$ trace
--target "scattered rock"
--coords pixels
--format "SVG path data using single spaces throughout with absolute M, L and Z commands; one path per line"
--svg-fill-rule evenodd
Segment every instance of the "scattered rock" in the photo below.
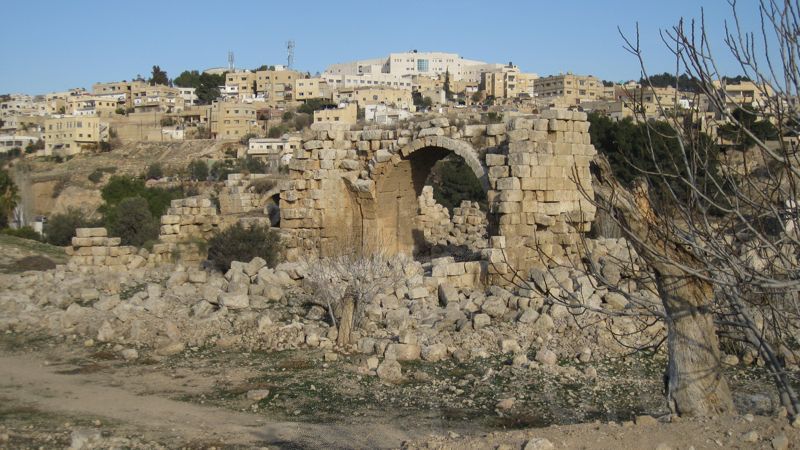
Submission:
M 552 351 L 546 348 L 542 348 L 536 353 L 535 360 L 540 363 L 547 366 L 551 366 L 557 364 L 557 355 Z
M 548 439 L 544 438 L 533 438 L 528 441 L 525 446 L 523 450 L 554 450 L 554 445 Z
M 641 416 L 636 416 L 635 420 L 635 424 L 637 425 L 644 426 L 650 426 L 657 425 L 658 421 L 653 417 L 649 415 L 639 415 Z
M 447 347 L 443 344 L 439 343 L 437 344 L 430 345 L 422 348 L 421 356 L 423 360 L 431 362 L 441 361 L 447 357 Z
M 751 431 L 746 433 L 742 436 L 742 440 L 743 442 L 752 443 L 758 442 L 759 438 L 759 434 L 755 431 Z
M 267 389 L 260 389 L 256 390 L 251 390 L 246 393 L 246 399 L 256 402 L 260 401 L 268 397 L 271 392 Z
M 127 348 L 129 349 L 125 349 L 120 352 L 121 356 L 127 361 L 129 361 L 137 359 L 139 355 L 137 350 L 132 348 Z
M 785 450 L 789 448 L 789 440 L 786 434 L 782 433 L 771 439 L 771 443 L 773 450 Z
M 156 349 L 155 353 L 160 356 L 170 356 L 181 353 L 185 350 L 185 344 L 182 342 L 172 342 L 168 344 Z
M 500 410 L 509 410 L 513 408 L 515 402 L 515 398 L 508 398 L 500 400 L 496 405 L 496 408 Z
M 377 374 L 380 380 L 386 383 L 397 383 L 403 380 L 401 365 L 395 359 L 386 359 L 377 367 Z

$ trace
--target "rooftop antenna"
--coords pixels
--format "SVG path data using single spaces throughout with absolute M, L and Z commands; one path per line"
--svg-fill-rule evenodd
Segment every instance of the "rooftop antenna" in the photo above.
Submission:
M 287 68 L 290 69 L 292 68 L 294 59 L 294 52 L 295 44 L 294 40 L 288 40 L 286 46 L 287 44 Z
M 235 72 L 235 61 L 234 52 L 232 51 L 228 51 L 228 67 L 229 71 L 234 72 Z

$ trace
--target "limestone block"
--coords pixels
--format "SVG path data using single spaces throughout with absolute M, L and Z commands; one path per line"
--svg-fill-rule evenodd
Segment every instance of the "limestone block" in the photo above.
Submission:
M 83 238 L 104 237 L 108 236 L 106 228 L 76 228 L 76 237 Z
M 523 178 L 521 177 L 529 177 L 531 172 L 531 165 L 511 165 L 511 176 Z
M 497 124 L 490 124 L 486 126 L 486 134 L 489 136 L 495 136 L 505 134 L 506 130 L 506 125 L 502 123 Z
M 361 139 L 366 140 L 379 140 L 383 138 L 383 130 L 378 129 L 376 130 L 363 130 L 361 135 Z
M 304 149 L 309 150 L 317 149 L 323 147 L 323 141 L 319 140 L 311 140 L 304 142 Z
M 520 183 L 520 179 L 516 177 L 506 177 L 497 179 L 496 184 L 496 190 L 517 190 L 521 189 Z
M 509 142 L 513 142 L 526 141 L 528 140 L 530 135 L 529 130 L 525 129 L 516 129 L 508 132 L 508 138 Z
M 505 159 L 506 159 L 505 155 L 499 154 L 486 154 L 485 158 L 487 166 L 500 166 L 505 165 Z
M 495 166 L 489 166 L 489 177 L 494 178 L 504 178 L 509 176 L 509 166 L 504 166 L 497 165 Z
M 474 137 L 482 135 L 486 132 L 486 125 L 464 125 L 464 136 L 469 137 Z
M 75 247 L 89 247 L 93 245 L 92 242 L 92 238 L 88 237 L 73 237 L 71 241 L 72 246 Z
M 438 136 L 442 136 L 445 134 L 443 129 L 441 128 L 436 127 L 432 127 L 430 128 L 426 128 L 419 131 L 418 137 Z

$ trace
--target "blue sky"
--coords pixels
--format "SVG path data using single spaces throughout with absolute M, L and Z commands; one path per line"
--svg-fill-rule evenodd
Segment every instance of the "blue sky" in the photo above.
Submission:
M 130 79 L 141 73 L 146 78 L 155 63 L 175 78 L 182 70 L 226 66 L 228 49 L 235 52 L 237 68 L 253 68 L 263 64 L 285 64 L 286 56 L 285 41 L 295 40 L 295 69 L 316 73 L 331 63 L 384 56 L 390 52 L 411 50 L 455 52 L 466 58 L 497 62 L 512 61 L 524 71 L 545 75 L 569 71 L 610 80 L 638 79 L 640 71 L 637 61 L 623 49 L 617 26 L 632 34 L 638 20 L 649 73 L 674 70 L 674 64 L 659 37 L 659 30 L 673 26 L 681 16 L 698 18 L 703 7 L 714 47 L 725 73 L 736 74 L 741 71 L 723 56 L 723 20 L 731 18 L 727 0 L 640 0 L 504 1 L 443 0 L 359 1 L 339 0 L 320 2 L 313 0 L 271 1 L 162 1 L 140 0 L 133 2 L 110 0 L 56 1 L 29 0 L 6 2 L 0 36 L 0 60 L 5 61 L 0 71 L 0 93 L 21 92 L 34 94 L 80 87 L 91 88 L 92 82 Z M 749 29 L 756 29 L 755 0 L 740 1 L 741 17 Z

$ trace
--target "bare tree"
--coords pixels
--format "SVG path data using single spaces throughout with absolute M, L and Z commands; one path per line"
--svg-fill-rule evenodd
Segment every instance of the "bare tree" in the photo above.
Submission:
M 797 140 L 782 139 L 783 135 L 797 137 L 798 116 L 795 104 L 798 85 L 798 5 L 790 1 L 762 0 L 759 5 L 762 29 L 755 33 L 742 30 L 735 1 L 731 1 L 733 23 L 726 23 L 726 46 L 746 77 L 752 80 L 755 89 L 750 99 L 732 95 L 726 87 L 710 44 L 704 19 L 679 24 L 661 35 L 676 56 L 676 77 L 684 73 L 694 82 L 698 100 L 704 99 L 716 116 L 705 116 L 707 129 L 729 122 L 754 143 L 753 148 L 741 155 L 744 167 L 735 171 L 729 161 L 718 161 L 715 145 L 700 133 L 702 112 L 696 107 L 674 115 L 665 111 L 681 111 L 677 103 L 658 106 L 673 131 L 668 137 L 678 143 L 678 153 L 666 158 L 651 144 L 647 150 L 654 169 L 640 171 L 643 179 L 632 191 L 621 188 L 604 159 L 597 158 L 597 196 L 622 227 L 624 234 L 653 269 L 668 323 L 668 395 L 673 410 L 680 414 L 720 413 L 733 410 L 730 394 L 721 370 L 717 325 L 728 332 L 725 337 L 742 340 L 754 348 L 770 370 L 776 382 L 783 404 L 793 416 L 798 413 L 798 399 L 786 375 L 785 360 L 777 349 L 787 347 L 798 335 L 792 319 L 800 318 L 797 294 L 800 284 L 797 260 L 800 244 L 796 230 L 798 211 L 796 207 L 798 174 Z M 778 130 L 778 141 L 768 142 L 735 113 L 737 107 L 773 122 Z M 625 39 L 628 50 L 639 59 L 645 81 L 647 74 L 637 34 L 635 39 Z M 648 134 L 657 132 L 654 127 L 647 126 Z
M 317 300 L 325 306 L 332 321 L 337 330 L 337 344 L 343 347 L 352 344 L 352 333 L 359 325 L 364 316 L 365 308 L 375 300 L 376 295 L 388 289 L 392 289 L 404 279 L 404 266 L 402 258 L 388 256 L 382 252 L 365 253 L 353 251 L 347 251 L 335 256 L 322 258 L 309 262 L 308 274 L 305 279 L 312 289 Z
M 793 417 L 800 413 L 800 403 L 788 377 L 787 362 L 796 362 L 800 331 L 800 280 L 797 195 L 800 178 L 797 137 L 800 125 L 797 108 L 800 19 L 796 1 L 762 0 L 759 4 L 761 27 L 755 32 L 745 31 L 740 24 L 736 2 L 731 0 L 732 20 L 726 23 L 725 47 L 755 88 L 747 99 L 730 94 L 712 51 L 704 19 L 679 23 L 661 36 L 676 58 L 675 78 L 685 74 L 694 84 L 694 104 L 687 109 L 679 104 L 678 94 L 670 104 L 657 103 L 660 115 L 669 127 L 649 122 L 640 104 L 633 108 L 647 135 L 646 165 L 630 161 L 641 177 L 631 186 L 621 185 L 607 159 L 601 155 L 593 162 L 594 202 L 599 211 L 619 225 L 623 235 L 652 270 L 663 311 L 648 309 L 655 316 L 662 316 L 667 326 L 668 364 L 666 375 L 667 401 L 676 415 L 705 415 L 732 412 L 734 408 L 729 388 L 722 371 L 720 337 L 749 346 L 763 361 L 775 380 L 782 403 Z M 753 143 L 751 149 L 735 154 L 739 168 L 718 154 L 719 147 L 703 133 L 724 124 L 731 124 Z M 778 139 L 770 142 L 735 112 L 738 108 L 769 121 L 778 129 Z M 611 290 L 615 288 L 594 265 L 588 246 L 584 246 L 583 269 Z M 623 36 L 627 49 L 639 60 L 644 80 L 649 80 L 637 31 L 633 38 Z M 676 151 L 666 153 L 657 144 L 665 139 L 672 141 Z M 646 302 L 625 293 L 632 302 L 647 309 Z M 647 83 L 642 89 L 656 90 Z M 626 314 L 615 311 L 600 311 L 612 314 Z

